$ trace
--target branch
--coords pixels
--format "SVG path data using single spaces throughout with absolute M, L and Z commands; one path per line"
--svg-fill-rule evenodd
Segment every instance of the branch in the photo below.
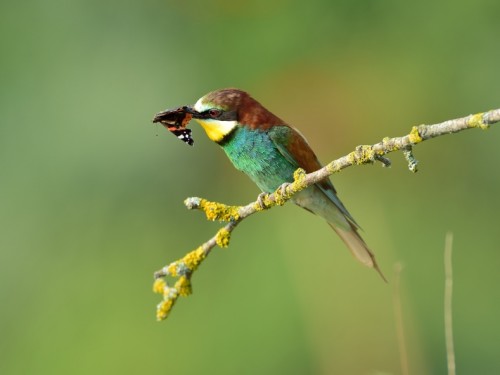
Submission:
M 208 220 L 227 222 L 212 238 L 182 258 L 164 267 L 154 274 L 155 281 L 153 288 L 154 292 L 164 295 L 163 299 L 157 307 L 157 320 L 165 320 L 179 296 L 187 296 L 192 293 L 191 284 L 191 277 L 193 273 L 216 245 L 223 248 L 228 246 L 231 234 L 235 227 L 244 219 L 253 214 L 275 206 L 280 206 L 284 204 L 300 191 L 350 166 L 379 162 L 388 167 L 392 163 L 384 156 L 392 152 L 402 151 L 412 172 L 416 172 L 418 161 L 413 157 L 412 147 L 426 140 L 447 134 L 455 133 L 468 129 L 475 128 L 486 129 L 492 124 L 500 121 L 500 108 L 490 111 L 431 125 L 424 125 L 414 126 L 406 136 L 391 138 L 386 137 L 380 142 L 373 145 L 360 145 L 351 153 L 333 161 L 317 171 L 307 174 L 301 168 L 294 172 L 294 182 L 284 184 L 272 194 L 260 194 L 257 200 L 244 206 L 229 206 L 216 202 L 211 202 L 201 198 L 194 197 L 186 199 L 184 203 L 188 209 L 198 209 L 204 211 Z M 167 275 L 178 279 L 173 287 L 169 286 L 166 280 Z
M 445 337 L 447 357 L 447 361 L 448 375 L 455 375 L 456 373 L 455 353 L 453 335 L 452 312 L 453 275 L 452 268 L 452 258 L 453 236 L 453 232 L 447 232 L 445 240 L 444 260 L 445 276 L 444 312 L 445 332 Z

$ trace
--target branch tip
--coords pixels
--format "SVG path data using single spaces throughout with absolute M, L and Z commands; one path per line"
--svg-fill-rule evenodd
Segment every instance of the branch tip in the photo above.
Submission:
M 383 167 L 387 167 L 387 168 L 391 167 L 392 163 L 391 160 L 381 155 L 376 154 L 375 157 L 375 159 L 380 162 L 381 162 Z
M 418 170 L 417 165 L 418 167 L 418 160 L 414 157 L 413 153 L 412 148 L 411 146 L 407 146 L 403 151 L 404 156 L 406 160 L 408 163 L 408 167 L 411 172 L 416 173 Z
M 201 201 L 202 199 L 198 197 L 190 197 L 186 199 L 185 198 L 184 203 L 187 209 L 191 210 L 194 209 L 199 209 L 200 207 Z
M 167 276 L 168 268 L 167 266 L 166 266 L 161 269 L 162 270 L 157 271 L 154 273 L 154 277 L 155 281 L 160 278 Z
M 199 209 L 205 212 L 207 220 L 214 221 L 221 221 L 225 222 L 234 221 L 239 219 L 239 211 L 241 207 L 237 206 L 229 206 L 222 203 L 209 201 L 205 199 L 196 197 L 192 197 L 186 199 L 184 203 L 188 209 Z
M 157 278 L 154 282 L 153 287 L 153 292 L 159 294 L 163 294 L 164 291 L 166 287 L 166 282 L 165 280 L 161 278 Z

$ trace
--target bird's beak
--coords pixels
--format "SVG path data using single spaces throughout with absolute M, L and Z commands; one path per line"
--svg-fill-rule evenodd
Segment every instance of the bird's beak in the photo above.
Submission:
M 185 112 L 191 114 L 193 118 L 197 118 L 201 119 L 207 117 L 205 116 L 201 113 L 197 111 L 191 107 L 187 106 L 183 106 L 185 107 L 182 107 Z
M 184 107 L 179 107 L 181 108 L 173 109 L 168 109 L 160 112 L 156 114 L 155 115 L 153 119 L 153 123 L 161 123 L 165 125 L 170 124 L 175 121 L 182 120 L 186 117 L 187 113 L 184 109 Z
M 153 119 L 153 123 L 161 123 L 164 125 L 174 125 L 180 126 L 181 123 L 185 125 L 193 118 L 205 118 L 205 116 L 191 107 L 187 106 L 183 106 L 176 109 L 168 109 L 163 111 L 156 114 Z

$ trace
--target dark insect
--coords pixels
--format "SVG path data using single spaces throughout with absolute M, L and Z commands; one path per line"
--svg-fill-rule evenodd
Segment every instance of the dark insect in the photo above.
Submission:
M 191 146 L 193 145 L 194 141 L 191 135 L 191 129 L 187 129 L 187 125 L 194 115 L 188 112 L 188 107 L 179 107 L 179 108 L 170 110 L 166 110 L 156 114 L 153 119 L 153 123 L 160 123 L 164 126 L 179 139 Z

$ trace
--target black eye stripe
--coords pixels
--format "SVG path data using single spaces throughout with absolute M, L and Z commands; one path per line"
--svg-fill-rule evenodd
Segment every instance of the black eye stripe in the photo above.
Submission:
M 214 119 L 222 121 L 237 121 L 237 112 L 235 111 L 225 111 L 218 109 L 211 109 L 204 111 L 201 113 L 201 117 L 207 119 Z M 211 111 L 216 110 L 220 112 L 216 117 L 212 116 L 212 115 Z
M 237 112 L 235 111 L 224 111 L 219 117 L 220 120 L 227 121 L 237 121 Z

